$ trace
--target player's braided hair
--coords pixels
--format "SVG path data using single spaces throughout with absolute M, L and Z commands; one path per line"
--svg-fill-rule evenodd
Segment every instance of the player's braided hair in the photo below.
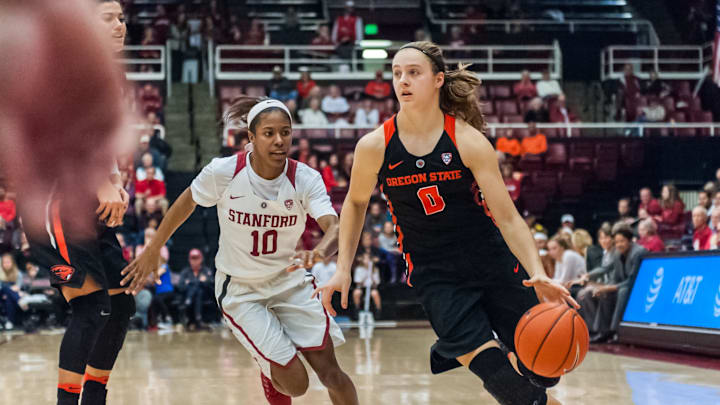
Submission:
M 462 119 L 478 130 L 484 133 L 486 122 L 479 106 L 475 92 L 481 83 L 480 79 L 472 72 L 466 69 L 471 65 L 459 63 L 456 70 L 448 69 L 445 64 L 442 52 L 439 46 L 429 41 L 418 41 L 404 45 L 403 48 L 410 48 L 417 49 L 430 59 L 434 75 L 441 71 L 445 73 L 444 83 L 440 90 L 440 108 L 443 112 Z

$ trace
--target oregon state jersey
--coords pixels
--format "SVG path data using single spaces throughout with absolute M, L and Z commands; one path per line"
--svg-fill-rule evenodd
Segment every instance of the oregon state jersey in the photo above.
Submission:
M 399 137 L 395 115 L 384 123 L 385 145 L 384 161 L 379 172 L 379 180 L 382 192 L 386 196 L 398 239 L 398 245 L 403 252 L 409 275 L 413 269 L 413 261 L 443 258 L 451 258 L 456 255 L 496 255 L 510 252 L 496 226 L 472 173 L 462 162 L 455 141 L 455 118 L 446 113 L 443 133 L 432 152 L 424 156 L 414 156 L 406 150 Z

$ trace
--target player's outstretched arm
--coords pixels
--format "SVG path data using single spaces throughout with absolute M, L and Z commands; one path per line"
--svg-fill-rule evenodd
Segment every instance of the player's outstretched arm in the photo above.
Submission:
M 337 271 L 327 283 L 314 291 L 313 296 L 321 292 L 324 308 L 335 317 L 336 313 L 331 304 L 332 294 L 336 291 L 341 292 L 341 304 L 343 308 L 347 308 L 348 302 L 348 294 L 351 281 L 351 267 L 359 241 L 369 200 L 374 189 L 377 184 L 377 177 L 384 158 L 384 133 L 381 127 L 359 139 L 355 150 L 354 159 L 351 175 L 349 190 L 341 211 L 340 222 Z
M 518 212 L 513 203 L 502 179 L 496 154 L 490 142 L 478 131 L 466 123 L 458 120 L 456 131 L 456 138 L 459 152 L 463 161 L 472 172 L 474 177 L 483 193 L 487 205 L 503 237 L 510 249 L 526 270 L 531 279 L 523 282 L 528 287 L 533 286 L 541 300 L 558 301 L 566 301 L 579 309 L 579 306 L 564 287 L 552 281 L 545 272 L 533 239 L 527 225 Z
M 166 243 L 179 226 L 183 224 L 192 213 L 196 206 L 189 186 L 178 198 L 170 208 L 160 224 L 155 236 L 139 256 L 134 259 L 126 268 L 122 270 L 121 274 L 125 276 L 121 282 L 123 286 L 129 283 L 125 293 L 135 295 L 144 288 L 144 283 L 150 273 L 156 273 L 156 281 L 159 267 L 160 250 Z

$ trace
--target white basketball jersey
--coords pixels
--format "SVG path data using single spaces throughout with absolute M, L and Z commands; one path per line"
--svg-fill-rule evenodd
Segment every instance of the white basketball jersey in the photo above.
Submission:
M 307 214 L 317 218 L 326 215 L 336 215 L 318 172 L 299 162 L 288 158 L 276 201 L 259 197 L 253 190 L 250 180 L 249 154 L 241 153 L 230 158 L 214 159 L 193 182 L 191 189 L 194 201 L 204 206 L 216 205 L 220 229 L 219 249 L 216 258 L 216 266 L 218 270 L 248 282 L 262 282 L 276 277 L 290 265 L 300 238 L 305 229 Z

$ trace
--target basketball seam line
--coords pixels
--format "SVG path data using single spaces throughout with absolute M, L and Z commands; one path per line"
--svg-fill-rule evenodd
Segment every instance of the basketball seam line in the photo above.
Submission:
M 556 306 L 544 310 L 534 316 L 523 325 L 522 329 L 517 334 L 518 336 L 522 336 L 522 332 L 523 334 L 525 328 L 527 327 L 531 320 L 545 312 L 552 310 L 556 308 Z M 515 347 L 515 351 L 517 352 L 517 347 Z
M 545 335 L 540 345 L 537 350 L 532 363 L 532 369 L 534 369 L 534 366 L 538 356 L 548 336 L 559 321 L 570 308 L 568 306 L 559 317 L 554 321 L 552 326 L 551 327 Z
M 562 369 L 566 362 L 567 362 L 568 356 L 572 351 L 573 345 L 574 347 L 575 339 L 574 333 L 575 325 L 574 321 L 576 316 L 573 312 L 571 321 L 572 325 L 571 335 L 570 342 L 568 349 L 564 358 L 558 369 L 554 370 L 553 374 L 555 374 L 558 370 Z

